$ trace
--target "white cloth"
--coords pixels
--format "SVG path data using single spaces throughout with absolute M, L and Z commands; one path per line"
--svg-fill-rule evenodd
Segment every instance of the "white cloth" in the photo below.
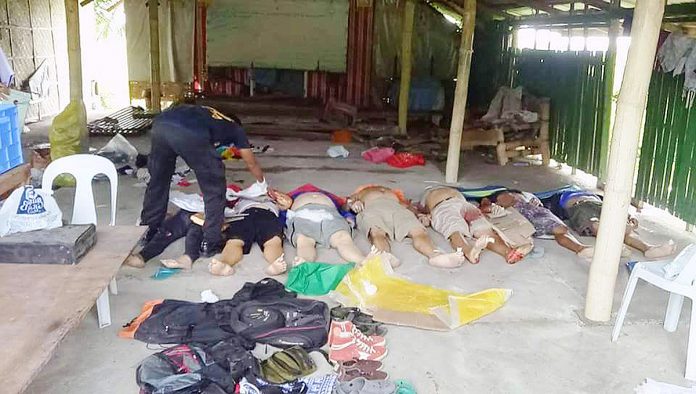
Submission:
M 231 200 L 235 197 L 249 198 L 253 198 L 262 196 L 267 195 L 268 191 L 268 184 L 264 178 L 263 182 L 257 182 L 247 188 L 237 192 L 230 189 L 227 190 L 227 199 Z
M 204 201 L 202 196 L 198 194 L 189 194 L 178 191 L 171 191 L 170 194 L 169 199 L 172 204 L 184 210 L 192 212 L 204 212 Z
M 270 210 L 269 211 L 273 212 L 277 216 L 279 216 L 279 209 L 275 203 L 267 196 L 264 196 L 259 198 L 253 199 L 240 198 L 231 210 L 235 214 L 243 214 L 246 210 L 254 208 Z
M 313 222 L 320 223 L 324 221 L 334 220 L 334 215 L 327 210 L 321 209 L 302 209 L 298 211 L 288 210 L 287 213 L 287 219 L 293 219 L 297 218 L 301 219 L 305 219 Z
M 4 52 L 0 48 L 0 82 L 6 86 L 10 86 L 14 79 L 15 74 Z

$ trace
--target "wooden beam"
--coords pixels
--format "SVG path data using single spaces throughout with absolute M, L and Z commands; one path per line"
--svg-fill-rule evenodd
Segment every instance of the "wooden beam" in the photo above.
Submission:
M 67 30 L 68 59 L 69 63 L 70 97 L 71 101 L 76 101 L 82 103 L 83 99 L 82 66 L 80 39 L 80 24 L 78 0 L 65 0 L 65 6 Z
M 641 125 L 647 101 L 647 97 L 666 0 L 637 0 L 631 32 L 631 42 L 621 90 L 618 98 L 616 116 L 610 149 L 606 187 L 595 250 L 589 273 L 585 311 L 585 315 L 590 321 L 610 321 L 612 306 L 624 238 L 624 233 L 632 192 L 635 167 L 637 159 Z
M 401 135 L 407 135 L 408 111 L 412 66 L 412 41 L 415 13 L 415 4 L 414 0 L 406 0 L 404 8 L 402 31 L 401 54 L 401 69 L 400 86 L 398 106 L 398 124 Z
M 157 113 L 161 112 L 161 89 L 160 66 L 160 54 L 159 31 L 159 0 L 148 0 L 149 20 L 150 46 L 150 57 L 151 73 L 150 77 L 151 87 L 151 108 L 152 112 Z
M 515 0 L 514 2 L 519 5 L 529 7 L 546 12 L 549 14 L 554 15 L 560 13 L 560 10 L 555 9 L 553 6 L 546 4 L 539 0 Z
M 465 6 L 463 17 L 462 31 L 459 52 L 459 59 L 458 70 L 450 132 L 448 153 L 446 167 L 446 183 L 456 183 L 458 180 L 458 175 L 461 147 L 462 132 L 465 118 L 472 56 L 476 14 L 476 0 L 467 0 Z

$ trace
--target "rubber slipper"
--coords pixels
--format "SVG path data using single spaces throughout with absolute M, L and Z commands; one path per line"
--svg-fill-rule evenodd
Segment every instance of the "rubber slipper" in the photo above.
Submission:
M 386 380 L 388 377 L 388 373 L 381 371 L 368 371 L 357 369 L 351 369 L 347 370 L 341 370 L 341 373 L 339 375 L 339 380 L 344 382 L 353 380 L 357 378 L 364 378 L 368 380 Z
M 336 394 L 392 394 L 396 391 L 397 387 L 393 382 L 384 380 L 382 381 L 376 381 L 368 380 L 362 377 L 360 377 L 348 382 L 342 382 L 337 385 L 336 390 Z
M 403 380 L 399 380 L 395 382 L 397 387 L 395 394 L 417 394 L 416 390 L 415 389 L 409 382 Z

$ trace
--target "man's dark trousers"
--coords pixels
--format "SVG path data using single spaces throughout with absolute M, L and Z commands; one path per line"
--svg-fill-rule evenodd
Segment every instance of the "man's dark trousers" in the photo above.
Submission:
M 165 123 L 155 123 L 151 131 L 151 151 L 148 161 L 148 168 L 151 178 L 145 193 L 141 218 L 141 224 L 150 226 L 150 233 L 154 235 L 161 225 L 165 218 L 169 199 L 169 192 L 171 180 L 176 168 L 176 160 L 179 155 L 194 172 L 203 195 L 205 207 L 205 222 L 203 227 L 204 239 L 210 246 L 221 246 L 223 241 L 221 227 L 224 221 L 224 209 L 226 205 L 226 181 L 224 164 L 209 140 L 207 133 L 201 133 L 194 130 L 190 130 Z

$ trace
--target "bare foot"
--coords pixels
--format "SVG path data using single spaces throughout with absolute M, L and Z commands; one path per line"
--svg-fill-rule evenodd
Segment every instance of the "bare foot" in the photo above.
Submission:
M 462 260 L 461 255 L 455 252 L 446 254 L 442 253 L 432 257 L 428 261 L 430 265 L 441 268 L 453 268 L 458 267 L 462 265 Z
M 284 259 L 284 255 L 282 255 L 272 263 L 267 266 L 264 271 L 267 275 L 274 276 L 282 274 L 287 271 L 287 264 Z
M 381 257 L 386 261 L 389 263 L 392 268 L 397 268 L 402 265 L 401 261 L 394 256 L 393 254 L 386 252 L 379 252 Z
M 522 260 L 533 250 L 534 246 L 532 243 L 520 246 L 517 248 L 510 251 L 506 257 L 506 262 L 509 264 L 516 264 Z
M 162 265 L 168 268 L 177 268 L 185 270 L 191 270 L 193 262 L 190 257 L 186 255 L 183 255 L 175 260 L 171 259 L 165 259 L 160 261 Z
M 213 258 L 208 267 L 211 274 L 219 276 L 228 276 L 233 275 L 235 271 L 233 267 L 220 261 Z
M 673 254 L 676 250 L 676 245 L 673 240 L 669 240 L 668 242 L 662 245 L 657 246 L 653 246 L 649 248 L 644 253 L 645 257 L 652 259 L 665 257 Z
M 143 258 L 138 254 L 132 254 L 127 257 L 123 264 L 131 267 L 138 268 L 144 268 L 145 266 L 145 262 Z
M 591 262 L 593 258 L 594 252 L 594 247 L 587 247 L 577 253 L 577 256 L 588 262 Z
M 478 264 L 480 259 L 480 255 L 482 251 L 486 248 L 488 244 L 494 242 L 493 238 L 487 235 L 475 239 L 474 244 L 469 251 L 464 253 L 464 255 L 468 261 L 472 264 Z M 461 248 L 458 248 L 456 252 L 461 253 Z
M 293 267 L 296 267 L 307 262 L 308 261 L 304 259 L 299 256 L 296 256 L 293 261 Z
M 627 258 L 631 257 L 632 253 L 631 249 L 625 245 L 622 248 L 621 257 L 623 258 Z

